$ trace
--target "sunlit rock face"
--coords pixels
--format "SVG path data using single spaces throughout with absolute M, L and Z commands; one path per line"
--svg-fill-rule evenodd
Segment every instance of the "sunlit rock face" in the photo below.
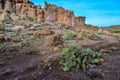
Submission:
M 78 16 L 80 17 L 75 17 L 75 21 L 76 25 L 83 26 L 85 25 L 85 20 L 86 18 L 82 16 Z
M 40 5 L 36 7 L 36 12 L 37 18 L 36 16 L 37 22 L 43 22 L 44 20 L 44 12 Z
M 65 9 L 61 7 L 57 7 L 57 6 L 53 4 L 48 4 L 45 0 L 45 7 L 43 8 L 42 9 L 40 5 L 36 6 L 31 2 L 28 0 L 0 0 L 0 18 L 3 18 L 1 19 L 0 20 L 13 19 L 12 17 L 17 16 L 21 18 L 21 19 L 23 18 L 25 19 L 29 17 L 38 22 L 58 22 L 68 25 L 73 25 L 71 26 L 77 25 L 81 25 L 81 26 L 85 24 L 85 17 L 75 17 L 74 12 L 69 10 L 65 10 Z M 13 15 L 14 13 L 14 16 L 11 16 L 11 14 Z M 15 17 L 14 19 L 16 19 Z

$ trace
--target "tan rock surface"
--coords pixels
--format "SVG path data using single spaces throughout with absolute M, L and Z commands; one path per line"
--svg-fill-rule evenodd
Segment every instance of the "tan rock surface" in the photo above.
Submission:
M 47 46 L 51 47 L 54 46 L 62 45 L 63 42 L 62 41 L 60 35 L 50 35 L 46 37 Z
M 0 19 L 2 17 L 3 18 L 3 16 L 1 16 L 2 15 L 4 14 L 3 10 L 7 12 L 6 14 L 9 13 L 10 18 L 8 19 L 16 19 L 11 17 L 14 17 L 10 15 L 14 13 L 17 14 L 15 15 L 21 17 L 22 20 L 24 18 L 25 19 L 29 17 L 30 17 L 39 22 L 44 22 L 42 21 L 49 22 L 58 22 L 62 23 L 66 25 L 70 25 L 74 26 L 75 25 L 84 26 L 85 22 L 85 17 L 75 17 L 74 12 L 69 10 L 65 10 L 65 9 L 61 7 L 57 7 L 57 6 L 53 4 L 48 4 L 45 0 L 45 7 L 43 8 L 41 8 L 40 4 L 39 6 L 35 6 L 33 3 L 28 0 L 1 0 L 0 3 L 0 13 L 1 11 L 0 15 Z M 1 21 L 2 20 L 4 19 L 1 19 Z
M 77 39 L 83 39 L 83 34 L 82 33 L 78 33 L 77 35 Z
M 40 32 L 44 35 L 49 35 L 53 32 L 49 29 L 44 29 Z

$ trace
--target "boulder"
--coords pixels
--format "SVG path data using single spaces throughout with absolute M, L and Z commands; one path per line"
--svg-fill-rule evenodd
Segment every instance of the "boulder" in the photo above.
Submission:
M 34 31 L 36 32 L 33 32 L 33 36 L 35 36 L 37 37 L 41 34 L 37 31 Z
M 110 36 L 111 34 L 109 31 L 105 30 L 103 30 L 103 34 L 107 36 Z
M 54 46 L 62 45 L 63 42 L 60 35 L 50 35 L 46 37 L 47 46 L 51 47 Z
M 83 34 L 82 33 L 78 33 L 77 35 L 77 39 L 83 39 Z
M 79 28 L 75 28 L 76 33 L 77 32 L 80 32 L 82 30 Z
M 54 49 L 54 52 L 56 52 L 60 51 L 60 48 L 58 47 L 54 47 L 53 51 Z
M 10 17 L 10 13 L 9 13 L 5 11 L 0 15 L 0 21 L 8 20 L 12 19 Z
M 98 29 L 98 33 L 101 34 L 103 33 L 103 29 Z
M 107 36 L 111 35 L 111 33 L 109 31 L 101 29 L 99 29 L 98 32 L 99 34 L 103 34 Z
M 51 29 L 43 29 L 41 33 L 44 35 L 50 35 L 52 33 Z
M 13 21 L 19 20 L 21 18 L 14 13 L 10 13 L 12 14 L 10 16 Z

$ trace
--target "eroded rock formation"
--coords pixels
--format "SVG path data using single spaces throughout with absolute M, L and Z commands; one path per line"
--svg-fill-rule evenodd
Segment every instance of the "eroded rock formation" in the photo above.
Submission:
M 20 19 L 32 18 L 37 21 L 40 22 L 58 22 L 68 25 L 79 25 L 83 26 L 85 23 L 85 17 L 75 17 L 74 12 L 69 10 L 65 10 L 65 9 L 61 7 L 57 7 L 56 5 L 50 4 L 48 4 L 45 0 L 45 7 L 43 8 L 41 8 L 40 4 L 39 6 L 35 6 L 33 3 L 28 0 L 0 0 L 0 20 L 4 20 L 8 19 L 7 20 L 11 19 L 15 20 Z

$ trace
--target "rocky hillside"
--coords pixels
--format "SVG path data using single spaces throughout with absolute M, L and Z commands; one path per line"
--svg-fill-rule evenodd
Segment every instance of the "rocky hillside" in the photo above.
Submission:
M 26 19 L 28 18 L 33 20 L 37 22 L 59 22 L 67 25 L 71 25 L 76 26 L 74 25 L 80 26 L 84 26 L 85 22 L 85 17 L 81 16 L 77 17 L 75 16 L 73 11 L 67 10 L 65 10 L 65 9 L 61 7 L 57 7 L 56 5 L 50 4 L 48 4 L 45 0 L 45 7 L 43 8 L 41 8 L 40 4 L 39 6 L 35 6 L 33 3 L 28 0 L 0 0 L 0 21 L 7 20 L 11 20 L 9 19 L 15 20 L 22 19 Z
M 48 4 L 45 0 L 45 7 L 41 9 L 41 6 L 36 6 L 31 2 L 27 0 L 0 0 L 0 80 L 120 80 L 120 44 L 120 30 L 115 28 L 116 29 L 110 28 L 111 29 L 102 28 L 98 28 L 94 26 L 89 24 L 85 24 L 85 17 L 75 17 L 74 12 L 65 9 L 52 4 Z M 68 66 L 66 66 L 62 65 L 64 64 Z M 68 71 L 69 72 L 64 72 L 64 71 Z

